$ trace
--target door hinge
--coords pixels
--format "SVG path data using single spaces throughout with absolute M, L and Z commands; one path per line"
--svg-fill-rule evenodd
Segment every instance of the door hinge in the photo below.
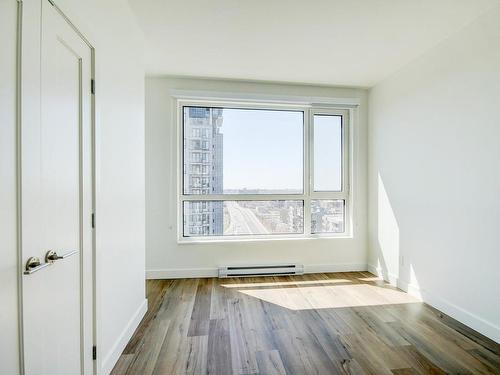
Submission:
M 95 344 L 92 348 L 92 356 L 93 360 L 96 360 L 97 358 L 97 350 Z
M 95 94 L 95 80 L 93 79 L 91 79 L 91 94 Z
M 92 213 L 91 218 L 91 224 L 93 230 L 95 227 L 95 215 L 96 214 Z

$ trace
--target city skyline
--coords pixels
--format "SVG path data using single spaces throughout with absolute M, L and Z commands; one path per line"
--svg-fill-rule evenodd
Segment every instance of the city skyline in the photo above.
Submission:
M 231 194 L 261 194 L 264 198 L 266 194 L 303 194 L 303 154 L 303 123 L 302 112 L 194 107 L 184 107 L 184 193 L 192 195 Z M 237 195 L 234 200 L 186 201 L 183 206 L 184 236 L 283 234 L 304 233 L 304 200 L 280 200 L 238 201 Z M 342 232 L 344 228 L 344 200 L 311 200 L 311 229 L 312 233 L 331 232 Z M 331 116 L 318 120 L 323 128 L 319 134 L 325 137 L 337 137 L 339 152 L 341 146 L 339 122 L 336 130 Z M 330 188 L 335 185 L 335 178 L 321 180 L 321 184 Z M 223 188 L 227 181 L 244 186 Z M 295 150 L 295 160 L 288 155 L 290 146 Z M 296 149 L 300 138 L 300 154 Z M 256 151 L 255 146 L 263 147 Z

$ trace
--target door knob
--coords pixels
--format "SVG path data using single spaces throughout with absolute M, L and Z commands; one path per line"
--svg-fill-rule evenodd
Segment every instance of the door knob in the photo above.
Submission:
M 29 275 L 34 273 L 50 265 L 50 263 L 41 263 L 39 258 L 37 257 L 30 257 L 26 262 L 24 274 Z
M 67 258 L 79 252 L 76 250 L 70 251 L 62 255 L 58 255 L 56 251 L 50 250 L 46 253 L 45 260 L 48 263 L 53 263 L 58 260 Z

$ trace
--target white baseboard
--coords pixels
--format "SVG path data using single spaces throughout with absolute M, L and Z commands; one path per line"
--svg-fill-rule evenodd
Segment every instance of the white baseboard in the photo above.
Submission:
M 166 279 L 189 278 L 199 278 L 218 277 L 218 268 L 186 268 L 184 269 L 160 269 L 146 270 L 146 279 Z
M 367 263 L 341 263 L 339 264 L 316 264 L 304 265 L 304 273 L 320 273 L 341 272 L 348 272 L 363 271 L 367 271 Z
M 398 278 L 396 286 L 400 289 L 417 298 L 423 301 L 421 291 L 419 287 L 419 286 L 409 283 L 406 281 L 399 278 Z
M 379 277 L 381 277 L 381 269 L 380 269 L 373 265 L 369 264 L 367 266 L 368 273 L 369 272 Z
M 109 352 L 104 358 L 102 362 L 101 370 L 100 374 L 109 374 L 112 370 L 133 334 L 144 316 L 148 308 L 147 299 L 145 299 L 133 315 L 124 329 Z
M 409 294 L 414 296 L 420 299 L 424 302 L 446 314 L 498 343 L 500 342 L 500 327 L 464 309 L 441 297 L 433 294 L 412 284 L 393 276 L 388 278 L 396 282 L 393 284 L 390 280 L 386 280 Z M 372 265 L 368 265 L 368 271 L 380 277 L 387 278 L 383 273 L 382 270 Z
M 184 269 L 155 269 L 146 271 L 146 279 L 165 279 L 188 278 L 218 277 L 218 268 L 186 268 Z M 310 273 L 335 272 L 363 271 L 367 271 L 367 265 L 364 263 L 349 263 L 345 264 L 332 264 L 328 265 L 322 264 L 304 265 L 304 273 Z
M 460 307 L 445 299 L 430 293 L 424 290 L 420 290 L 423 301 L 469 327 L 500 344 L 500 328 L 491 322 L 484 319 Z
M 381 268 L 377 268 L 376 266 L 368 264 L 367 268 L 369 272 L 379 277 L 381 277 L 392 285 L 398 287 L 399 287 L 400 281 L 397 275 L 395 275 L 391 273 L 384 274 L 383 270 Z

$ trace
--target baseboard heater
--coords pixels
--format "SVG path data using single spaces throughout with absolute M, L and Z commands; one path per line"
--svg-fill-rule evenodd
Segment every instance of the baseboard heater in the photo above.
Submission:
M 267 276 L 296 275 L 300 275 L 304 273 L 304 269 L 303 265 L 295 264 L 277 264 L 273 265 L 265 265 L 243 266 L 223 266 L 219 267 L 219 278 L 238 277 Z

